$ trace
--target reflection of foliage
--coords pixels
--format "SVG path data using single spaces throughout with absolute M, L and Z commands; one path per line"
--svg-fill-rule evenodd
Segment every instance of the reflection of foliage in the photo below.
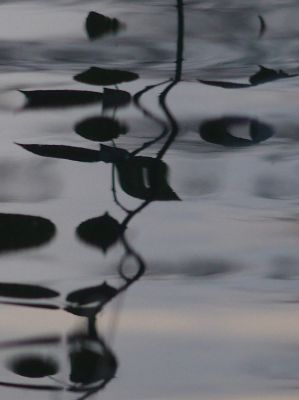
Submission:
M 28 384 L 20 382 L 4 382 L 0 381 L 0 386 L 18 389 L 26 389 L 51 392 L 56 391 L 66 391 L 74 393 L 82 393 L 79 399 L 83 400 L 105 387 L 111 379 L 113 379 L 118 367 L 117 359 L 102 337 L 98 334 L 95 323 L 95 318 L 91 317 L 86 322 L 86 329 L 68 335 L 66 353 L 63 357 L 69 361 L 69 382 L 58 378 L 58 373 L 61 368 L 60 362 L 57 360 L 62 358 L 61 347 L 63 342 L 62 338 L 56 337 L 45 337 L 0 343 L 0 348 L 7 350 L 11 349 L 18 350 L 18 356 L 9 357 L 6 361 L 6 367 L 16 375 L 22 377 L 38 379 L 43 378 L 48 378 L 55 384 L 40 384 L 37 380 L 37 384 Z M 43 348 L 44 355 L 39 354 L 41 348 Z M 59 351 L 59 357 L 54 353 Z
M 244 117 L 226 117 L 205 121 L 200 126 L 200 135 L 205 141 L 216 144 L 222 145 L 228 147 L 245 147 L 260 143 L 261 142 L 266 140 L 274 134 L 272 127 L 256 120 Z M 249 133 L 250 139 L 233 136 L 229 131 L 229 127 L 246 125 L 249 124 Z
M 96 67 L 92 67 L 87 70 L 75 76 L 74 79 L 79 82 L 95 85 L 113 85 L 118 84 L 124 82 L 129 82 L 138 79 L 138 74 L 128 71 L 105 69 Z
M 98 39 L 104 35 L 110 33 L 115 33 L 120 30 L 122 24 L 118 20 L 114 18 L 112 19 L 102 14 L 93 11 L 88 14 L 86 20 L 85 25 L 88 36 L 90 40 Z
M 4 386 L 45 390 L 63 390 L 84 394 L 77 400 L 82 400 L 104 388 L 115 375 L 118 366 L 116 358 L 110 349 L 96 331 L 96 317 L 108 303 L 124 292 L 145 273 L 146 265 L 142 257 L 129 242 L 126 235 L 127 229 L 134 217 L 155 201 L 171 201 L 180 199 L 168 183 L 168 167 L 163 159 L 180 132 L 179 123 L 167 104 L 168 95 L 182 81 L 184 53 L 184 0 L 177 0 L 177 20 L 178 24 L 176 50 L 176 65 L 173 77 L 165 81 L 144 88 L 133 96 L 133 104 L 143 115 L 156 123 L 160 129 L 157 136 L 131 151 L 118 148 L 114 140 L 128 132 L 127 126 L 118 122 L 115 117 L 118 108 L 129 105 L 132 99 L 130 93 L 117 89 L 104 88 L 102 93 L 76 90 L 50 90 L 22 91 L 28 100 L 25 108 L 58 107 L 75 106 L 98 102 L 102 104 L 102 110 L 113 109 L 113 119 L 103 115 L 86 119 L 75 125 L 75 131 L 85 139 L 99 142 L 111 140 L 112 146 L 101 145 L 99 150 L 59 145 L 21 144 L 24 149 L 40 156 L 83 162 L 103 162 L 112 164 L 112 190 L 114 202 L 121 208 L 125 215 L 121 223 L 108 213 L 82 222 L 77 229 L 77 235 L 83 242 L 101 249 L 105 254 L 117 243 L 122 247 L 123 253 L 117 265 L 117 271 L 121 282 L 118 287 L 111 286 L 106 282 L 73 290 L 64 297 L 63 303 L 49 304 L 28 302 L 28 300 L 58 298 L 59 293 L 47 288 L 33 285 L 7 284 L 0 284 L 0 296 L 22 299 L 23 302 L 3 302 L 1 303 L 55 309 L 61 308 L 75 315 L 83 317 L 88 326 L 87 333 L 77 333 L 68 337 L 68 359 L 70 367 L 69 382 L 58 382 L 58 386 L 26 385 L 0 382 Z M 268 139 L 273 133 L 271 127 L 251 118 L 229 117 L 202 122 L 200 129 L 201 137 L 208 142 L 232 147 L 252 145 Z M 45 358 L 30 354 L 12 361 L 9 368 L 18 375 L 34 378 L 45 377 L 54 378 L 59 368 L 51 358 Z M 114 85 L 139 79 L 135 72 L 92 67 L 75 76 L 75 80 L 83 83 L 97 85 Z M 88 36 L 91 40 L 99 38 L 106 34 L 119 31 L 121 25 L 119 21 L 91 11 L 86 20 L 86 28 Z M 292 77 L 283 71 L 276 71 L 261 66 L 259 71 L 251 77 L 248 84 L 240 84 L 232 82 L 200 81 L 204 83 L 225 88 L 245 88 L 280 79 Z M 158 99 L 162 117 L 154 114 L 142 105 L 142 96 L 158 86 L 164 86 Z M 129 209 L 119 201 L 116 183 L 116 173 L 118 178 L 119 187 L 128 195 L 142 201 L 134 210 Z M 250 125 L 250 139 L 243 139 L 232 135 L 228 129 L 233 125 L 241 125 L 246 123 Z M 141 156 L 139 153 L 164 140 L 153 157 Z M 13 244 L 12 249 L 32 246 L 17 241 Z M 53 232 L 49 229 L 52 233 L 45 239 L 40 234 L 38 240 L 42 242 L 49 240 Z M 10 246 L 3 240 L 5 249 Z
M 260 65 L 259 67 L 259 71 L 251 76 L 249 79 L 250 84 L 246 84 L 231 82 L 221 81 L 203 80 L 199 80 L 199 82 L 209 85 L 229 89 L 236 89 L 247 88 L 260 85 L 265 83 L 282 79 L 295 77 L 299 74 L 288 74 L 282 70 L 278 70 L 270 69 Z
M 0 252 L 11 251 L 39 246 L 47 243 L 54 237 L 56 230 L 55 225 L 50 220 L 36 216 L 16 214 L 2 214 L 0 216 Z
M 91 118 L 88 118 L 75 125 L 75 132 L 86 139 L 93 141 L 99 142 L 103 142 L 115 139 L 119 136 L 127 133 L 128 129 L 125 125 L 120 124 L 117 120 L 107 117 L 95 117 Z
M 105 252 L 114 244 L 118 241 L 123 232 L 124 228 L 119 224 L 117 220 L 112 217 L 106 212 L 103 216 L 86 221 L 80 224 L 77 229 L 77 233 L 80 238 L 85 242 L 100 248 Z

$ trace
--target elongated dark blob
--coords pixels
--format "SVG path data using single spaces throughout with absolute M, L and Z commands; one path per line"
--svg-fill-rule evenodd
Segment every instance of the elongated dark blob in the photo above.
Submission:
M 96 67 L 92 67 L 87 70 L 79 74 L 74 76 L 74 80 L 76 81 L 93 85 L 111 85 L 120 84 L 120 83 L 133 81 L 139 78 L 138 74 L 128 71 L 119 70 L 111 69 L 105 69 Z
M 50 145 L 28 144 L 17 144 L 26 150 L 37 155 L 45 157 L 63 159 L 82 162 L 97 162 L 102 161 L 101 158 L 100 151 L 78 147 L 67 146 L 59 145 Z
M 0 252 L 11 251 L 29 248 L 42 245 L 50 241 L 54 237 L 56 230 L 55 225 L 50 220 L 40 217 L 28 215 L 16 214 L 2 214 L 0 216 Z M 2 290 L 5 291 L 4 286 L 2 286 Z
M 29 378 L 40 378 L 53 375 L 57 373 L 59 369 L 58 364 L 52 358 L 34 355 L 19 356 L 13 359 L 8 362 L 8 366 L 11 371 L 18 375 Z
M 89 304 L 95 302 L 104 302 L 108 301 L 114 297 L 119 292 L 113 287 L 112 287 L 105 282 L 103 284 L 96 286 L 80 289 L 72 292 L 66 297 L 67 301 L 80 305 L 84 305 Z
M 230 89 L 238 89 L 251 87 L 251 84 L 246 84 L 230 82 L 222 81 L 201 80 L 200 80 L 198 81 L 200 82 L 207 85 L 213 86 Z
M 102 101 L 102 94 L 97 92 L 88 91 L 72 90 L 42 90 L 26 91 L 20 90 L 20 92 L 24 94 L 27 100 L 27 104 L 25 104 L 25 109 L 52 108 L 59 108 L 75 106 L 83 105 Z
M 5 297 L 13 297 L 27 299 L 53 298 L 59 296 L 59 293 L 53 290 L 43 287 L 36 285 L 15 284 L 13 283 L 0 283 L 0 296 Z

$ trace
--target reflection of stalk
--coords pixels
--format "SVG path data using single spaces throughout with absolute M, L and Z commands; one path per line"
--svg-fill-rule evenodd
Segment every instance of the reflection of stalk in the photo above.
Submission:
M 170 129 L 170 134 L 167 140 L 156 157 L 161 160 L 175 139 L 179 132 L 179 126 L 174 116 L 170 111 L 166 101 L 168 95 L 173 88 L 180 82 L 182 78 L 184 46 L 184 5 L 183 0 L 177 0 L 177 21 L 178 25 L 177 36 L 176 63 L 176 67 L 174 80 L 163 90 L 159 97 L 159 103 L 167 118 L 169 123 Z

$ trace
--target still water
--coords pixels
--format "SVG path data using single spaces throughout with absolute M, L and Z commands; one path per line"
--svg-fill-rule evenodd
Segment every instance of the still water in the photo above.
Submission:
M 299 110 L 298 3 L 294 0 L 204 0 L 200 1 L 164 0 L 111 0 L 1 1 L 0 6 L 0 236 L 0 319 L 0 397 L 9 400 L 81 400 L 89 398 L 109 400 L 282 400 L 299 399 L 299 255 L 298 251 L 299 223 L 299 163 L 298 154 Z

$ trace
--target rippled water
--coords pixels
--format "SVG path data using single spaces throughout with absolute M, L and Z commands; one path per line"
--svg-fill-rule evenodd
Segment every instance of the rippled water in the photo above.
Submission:
M 1 260 L 0 283 L 0 383 L 1 397 L 8 400 L 35 399 L 180 400 L 259 400 L 298 399 L 299 363 L 298 285 L 299 271 L 298 236 L 299 163 L 298 158 L 298 27 L 299 5 L 295 0 L 239 1 L 232 0 L 186 1 L 73 0 L 45 1 L 0 1 L 0 107 L 1 129 L 0 166 L 0 246 Z

